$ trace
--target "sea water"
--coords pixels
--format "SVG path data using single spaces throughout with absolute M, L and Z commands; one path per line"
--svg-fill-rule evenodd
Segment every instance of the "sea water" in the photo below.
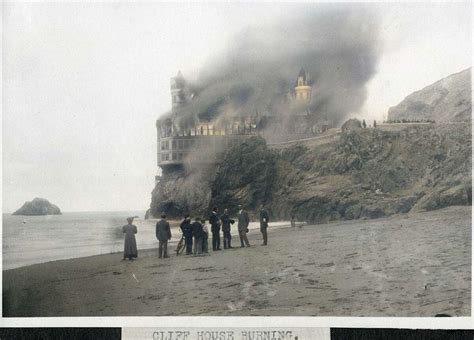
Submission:
M 65 212 L 61 215 L 33 216 L 14 216 L 10 214 L 3 214 L 3 270 L 11 269 L 39 263 L 103 254 L 122 252 L 124 244 L 124 235 L 121 227 L 126 224 L 126 218 L 130 216 L 138 216 L 133 223 L 137 226 L 138 230 L 136 237 L 138 249 L 158 248 L 158 242 L 155 235 L 155 227 L 157 220 L 144 220 L 145 211 L 131 211 L 129 212 Z M 180 222 L 170 222 L 172 235 L 171 246 L 182 237 L 178 226 Z M 238 247 L 239 241 L 236 223 L 232 228 L 233 245 Z M 259 223 L 250 223 L 249 229 L 259 229 Z M 288 225 L 288 222 L 278 222 L 273 224 L 273 227 Z M 221 247 L 223 244 L 221 232 Z
M 126 218 L 130 216 L 139 216 L 134 222 L 138 229 L 137 240 L 138 249 L 156 248 L 157 242 L 155 235 L 155 228 L 156 220 L 146 220 L 142 218 L 146 212 L 129 212 L 66 212 L 61 215 L 33 216 L 14 216 L 10 214 L 3 214 L 3 270 L 39 263 L 102 254 L 106 254 L 123 251 L 124 238 L 121 227 L 127 223 Z M 175 229 L 175 237 L 180 237 Z

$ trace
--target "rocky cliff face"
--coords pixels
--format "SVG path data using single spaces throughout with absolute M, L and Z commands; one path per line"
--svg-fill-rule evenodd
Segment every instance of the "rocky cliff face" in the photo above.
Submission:
M 258 137 L 251 138 L 228 150 L 220 157 L 221 161 L 214 167 L 189 173 L 175 172 L 168 176 L 155 188 L 150 212 L 156 216 L 162 210 L 174 216 L 180 216 L 186 212 L 207 216 L 210 207 L 228 208 L 235 213 L 238 204 L 242 204 L 251 212 L 255 213 L 261 203 L 265 203 L 274 219 L 288 219 L 292 213 L 300 220 L 319 222 L 341 219 L 373 218 L 412 211 L 430 210 L 452 205 L 470 205 L 471 179 L 471 130 L 469 124 L 431 124 L 422 126 L 410 126 L 401 128 L 397 131 L 386 131 L 382 128 L 347 131 L 326 143 L 316 143 L 309 141 L 285 147 L 269 148 L 263 139 Z
M 389 109 L 388 116 L 388 120 L 434 120 L 437 122 L 460 121 L 470 121 L 472 108 L 471 93 L 471 68 L 465 70 L 442 79 L 422 89 L 411 94 L 396 106 Z
M 29 216 L 42 215 L 57 215 L 61 214 L 60 209 L 55 205 L 51 203 L 47 200 L 43 198 L 35 198 L 31 201 L 25 202 L 23 206 L 12 214 L 15 215 L 25 215 Z
M 395 124 L 373 128 L 362 128 L 359 123 L 327 138 L 302 141 L 284 146 L 269 148 L 263 138 L 252 137 L 225 151 L 217 157 L 220 161 L 213 167 L 179 170 L 164 175 L 162 181 L 154 188 L 149 215 L 157 217 L 161 211 L 180 218 L 185 213 L 207 217 L 211 207 L 227 208 L 234 214 L 240 203 L 255 215 L 259 205 L 265 203 L 269 209 L 273 219 L 288 219 L 293 213 L 298 219 L 316 222 L 343 219 L 374 218 L 411 211 L 432 210 L 447 206 L 472 204 L 471 193 L 471 68 L 443 79 L 409 96 L 397 106 L 390 109 L 389 120 L 435 120 L 437 124 L 411 125 Z

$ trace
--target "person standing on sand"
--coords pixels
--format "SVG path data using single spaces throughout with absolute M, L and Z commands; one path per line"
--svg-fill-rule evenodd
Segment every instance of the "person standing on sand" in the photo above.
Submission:
M 223 234 L 224 249 L 234 248 L 231 245 L 231 224 L 234 223 L 230 218 L 228 214 L 228 210 L 226 209 L 225 208 L 224 213 L 221 217 L 222 226 Z
M 215 206 L 212 210 L 209 221 L 210 225 L 211 223 L 212 241 L 212 247 L 213 251 L 216 251 L 221 250 L 220 245 L 220 227 L 219 218 L 217 215 L 217 209 Z
M 171 238 L 171 232 L 169 223 L 166 220 L 166 216 L 163 212 L 163 214 L 161 214 L 161 220 L 157 222 L 156 227 L 156 236 L 159 242 L 159 258 L 168 258 L 167 251 L 167 244 L 168 242 Z
M 208 252 L 208 246 L 209 230 L 205 222 L 206 222 L 203 218 L 201 221 L 202 228 L 203 226 L 202 248 L 202 252 L 205 254 L 209 253 Z
M 182 231 L 185 238 L 186 250 L 186 255 L 188 255 L 192 254 L 193 239 L 193 235 L 190 217 L 189 218 L 189 214 L 187 214 L 181 224 L 180 227 Z
M 130 259 L 128 260 L 133 260 L 133 259 L 138 257 L 137 247 L 136 242 L 135 235 L 137 232 L 137 228 L 136 226 L 132 224 L 133 220 L 133 217 L 128 217 L 127 220 L 128 224 L 123 226 L 122 229 L 123 233 L 125 233 L 124 251 L 124 255 L 123 260 Z
M 265 208 L 263 204 L 262 204 L 260 208 L 260 230 L 262 234 L 263 238 L 263 241 L 262 246 L 266 246 L 268 237 L 267 236 L 267 229 L 269 220 L 269 216 L 268 212 Z
M 241 243 L 241 247 L 246 247 L 244 246 L 250 247 L 250 245 L 247 236 L 249 221 L 249 217 L 247 212 L 243 209 L 241 205 L 239 205 L 238 225 L 238 229 L 240 241 Z M 244 244 L 245 241 L 245 245 Z
M 296 223 L 294 214 L 292 214 L 291 216 L 291 220 L 290 224 L 291 222 L 291 227 L 294 228 L 296 227 Z
M 193 251 L 194 255 L 201 255 L 202 253 L 202 244 L 203 232 L 203 228 L 200 222 L 200 217 L 195 217 L 195 221 L 191 224 L 192 228 L 194 243 L 193 241 L 194 247 Z

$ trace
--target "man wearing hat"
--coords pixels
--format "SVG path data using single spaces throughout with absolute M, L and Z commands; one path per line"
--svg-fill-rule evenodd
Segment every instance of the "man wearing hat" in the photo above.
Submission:
M 238 219 L 238 228 L 239 236 L 241 244 L 241 247 L 246 247 L 244 246 L 250 247 L 250 244 L 246 235 L 248 231 L 249 221 L 249 217 L 247 211 L 240 205 L 237 207 L 239 208 Z
M 159 242 L 159 258 L 168 258 L 167 251 L 167 244 L 168 242 L 171 238 L 171 232 L 169 223 L 166 220 L 166 216 L 163 212 L 161 215 L 161 220 L 157 222 L 156 227 L 156 236 Z

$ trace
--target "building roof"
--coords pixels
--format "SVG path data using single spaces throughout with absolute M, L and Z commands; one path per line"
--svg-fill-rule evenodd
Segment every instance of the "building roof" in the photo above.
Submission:
M 295 85 L 296 87 L 298 84 L 298 80 L 301 76 L 303 78 L 303 82 L 306 86 L 307 78 L 307 76 L 305 71 L 302 67 L 301 69 L 296 80 Z

